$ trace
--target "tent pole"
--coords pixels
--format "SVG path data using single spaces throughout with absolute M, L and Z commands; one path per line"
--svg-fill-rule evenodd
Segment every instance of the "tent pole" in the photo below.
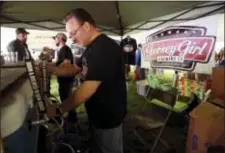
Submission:
M 178 19 L 174 19 L 170 20 L 172 19 L 164 20 L 151 20 L 147 21 L 140 25 L 143 26 L 145 24 L 152 22 L 162 22 L 177 21 L 187 21 L 194 20 L 210 15 L 210 14 L 221 10 L 224 9 L 225 6 L 223 4 L 223 6 L 211 11 L 206 13 L 194 18 Z M 148 28 L 141 28 L 137 27 L 139 28 L 135 27 L 138 29 L 132 28 L 126 28 L 123 30 L 130 30 L 129 32 L 134 30 L 147 31 L 150 29 L 152 29 L 152 27 Z M 221 3 L 220 3 L 218 3 L 214 6 L 221 5 Z M 200 8 L 204 8 L 202 7 L 198 6 L 200 7 L 196 7 L 195 9 Z M 207 7 L 211 7 L 209 4 Z M 154 27 L 155 29 L 155 26 Z
M 150 30 L 159 26 L 162 25 L 171 20 L 173 20 L 181 16 L 190 12 L 196 8 L 194 7 L 177 15 L 169 19 L 168 20 L 168 21 L 167 20 L 160 23 L 152 27 L 148 28 L 148 30 Z M 144 25 L 148 23 L 150 21 L 147 21 L 138 26 L 127 31 L 126 33 L 128 33 L 139 28 Z
M 194 9 L 203 8 L 207 7 L 218 6 L 222 4 L 224 4 L 224 2 L 220 2 L 220 3 L 213 4 L 201 6 L 196 6 L 180 14 L 177 14 L 179 15 L 173 17 L 158 24 L 154 26 L 144 30 L 150 30 L 159 26 L 166 23 L 166 22 L 171 21 L 176 21 L 176 17 L 177 18 L 194 10 Z M 151 20 L 149 21 L 147 21 L 134 28 L 129 29 L 126 33 L 128 33 L 134 30 L 138 29 L 142 26 L 150 22 L 151 22 Z M 212 11 L 200 16 L 200 17 L 194 18 L 193 20 L 197 19 L 201 17 L 208 16 L 207 15 L 217 11 L 223 8 L 225 6 L 221 7 L 217 9 Z M 153 21 L 154 22 L 158 21 L 156 20 L 157 21 Z M 178 20 L 180 20 L 179 18 Z
M 44 29 L 51 30 L 51 29 L 46 27 L 34 24 L 27 22 L 22 21 L 12 18 L 6 16 L 0 15 L 1 18 L 6 18 L 4 19 L 10 20 L 14 22 L 27 24 L 33 26 L 39 27 Z
M 117 35 L 119 35 L 121 34 L 113 30 L 117 30 L 115 29 L 110 29 L 104 28 L 100 26 L 97 26 L 97 28 L 102 29 L 100 30 L 107 31 L 113 33 Z
M 114 2 L 116 3 L 116 7 L 118 19 L 119 24 L 120 28 L 120 31 L 121 41 L 124 34 L 124 28 L 122 22 L 122 18 L 120 12 L 119 5 L 118 1 Z
M 26 21 L 26 23 L 32 23 L 45 22 L 52 22 L 54 21 L 48 20 L 40 20 L 36 21 Z M 4 22 L 4 24 L 17 24 L 18 22 L 10 20 L 12 21 L 8 22 Z M 3 16 L 3 18 L 7 18 L 7 16 Z M 56 22 L 54 22 L 54 23 L 55 23 Z
M 0 17 L 4 18 L 13 22 L 7 22 L 3 24 L 14 24 L 19 23 L 17 22 L 23 23 L 34 26 L 50 30 L 56 30 L 66 28 L 64 27 L 59 27 L 53 28 L 49 28 L 34 24 L 40 22 L 52 22 L 57 24 L 61 24 L 61 25 L 65 26 L 64 24 L 56 21 L 51 20 L 47 20 L 31 21 L 25 21 L 27 22 L 17 20 L 12 18 L 10 18 L 6 16 L 0 15 Z M 96 27 L 104 31 L 107 31 L 117 35 L 121 35 L 119 34 L 112 29 L 108 29 L 100 27 Z M 0 8 L 2 3 L 4 3 L 0 1 Z
M 0 1 L 0 10 L 3 10 L 1 8 L 3 4 L 3 1 Z
M 224 11 L 225 5 L 223 5 L 223 6 L 211 11 L 197 17 L 194 19 L 197 19 L 208 16 L 209 15 L 212 13 L 219 11 L 223 9 Z
M 224 4 L 224 2 L 217 2 L 219 3 L 205 5 L 201 6 L 196 6 L 197 10 L 198 8 L 202 8 L 209 7 L 218 6 L 222 4 Z

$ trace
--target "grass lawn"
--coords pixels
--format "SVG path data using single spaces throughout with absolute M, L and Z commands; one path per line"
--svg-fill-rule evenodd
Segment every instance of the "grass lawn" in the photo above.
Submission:
M 136 86 L 134 82 L 132 80 L 129 84 L 128 97 L 128 110 L 129 114 L 134 114 L 140 111 L 143 107 L 144 102 L 145 102 L 143 97 L 137 95 Z M 58 89 L 58 85 L 56 77 L 52 77 L 51 82 L 51 94 L 54 96 L 58 99 L 61 99 L 59 98 Z M 81 118 L 85 117 L 86 113 L 85 115 L 85 110 L 84 105 L 79 106 L 77 109 L 76 109 L 79 115 L 79 119 L 81 116 Z
M 138 95 L 137 92 L 135 80 L 134 82 L 133 80 L 129 82 L 128 97 L 128 110 L 129 114 L 135 114 L 139 112 L 143 109 L 143 106 L 145 102 L 144 98 Z M 51 80 L 51 94 L 59 99 L 58 89 L 58 85 L 56 77 L 54 75 Z M 165 71 L 163 75 L 163 78 L 166 80 L 171 80 L 173 73 L 173 71 Z M 77 108 L 77 111 L 79 115 L 79 117 L 84 117 L 85 115 L 85 109 L 83 105 L 82 105 Z M 130 77 L 132 77 L 132 71 L 130 74 Z

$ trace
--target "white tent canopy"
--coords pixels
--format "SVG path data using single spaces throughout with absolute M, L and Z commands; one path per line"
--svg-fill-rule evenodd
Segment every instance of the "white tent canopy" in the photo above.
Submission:
M 158 2 L 133 2 L 111 1 L 86 2 L 86 1 L 81 2 L 75 1 L 59 2 L 44 1 L 36 2 L 38 1 L 33 2 L 23 1 L 25 2 L 15 1 L 4 1 L 0 2 L 1 12 L 0 18 L 1 22 L 1 26 L 6 27 L 10 27 L 14 28 L 19 27 L 23 27 L 29 29 L 47 30 L 51 30 L 64 31 L 65 29 L 64 25 L 62 22 L 62 17 L 72 9 L 81 7 L 85 9 L 92 14 L 95 19 L 99 29 L 108 34 L 122 36 L 128 33 L 136 31 L 145 30 L 149 30 L 163 25 L 164 27 L 168 24 L 171 24 L 175 22 L 181 22 L 198 18 L 202 17 L 223 11 L 224 7 L 224 2 L 208 2 L 194 1 L 188 2 L 190 1 Z

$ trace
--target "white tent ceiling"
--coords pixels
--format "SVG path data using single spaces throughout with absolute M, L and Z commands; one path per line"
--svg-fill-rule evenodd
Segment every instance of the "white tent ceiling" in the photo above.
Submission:
M 205 16 L 224 11 L 224 2 L 211 2 L 193 1 L 155 2 L 135 2 L 113 1 L 97 1 L 99 2 L 89 1 L 90 2 L 84 1 L 81 2 L 77 1 L 58 2 L 48 1 L 33 2 L 25 1 L 3 1 L 5 2 L 0 2 L 1 12 L 0 16 L 1 26 L 6 27 L 23 27 L 29 29 L 50 30 L 54 30 L 61 31 L 65 30 L 64 25 L 62 22 L 62 17 L 69 11 L 74 8 L 82 7 L 92 14 L 95 19 L 99 29 L 100 29 L 108 34 L 119 35 L 124 35 L 130 32 L 134 32 L 138 30 L 149 30 L 161 26 L 169 25 L 175 22 L 181 22 L 194 19 Z

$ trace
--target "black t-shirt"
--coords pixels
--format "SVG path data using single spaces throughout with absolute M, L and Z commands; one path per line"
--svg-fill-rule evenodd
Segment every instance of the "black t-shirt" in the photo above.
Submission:
M 137 48 L 137 44 L 135 39 L 131 38 L 126 38 L 122 40 L 120 44 L 122 51 L 123 49 L 124 55 L 125 64 L 134 65 L 135 65 L 135 53 Z
M 58 55 L 58 59 L 56 63 L 56 66 L 58 66 L 66 59 L 70 60 L 72 65 L 73 63 L 73 55 L 71 49 L 66 45 L 65 45 L 59 50 Z M 74 78 L 75 77 L 63 77 L 59 76 L 61 77 L 56 77 L 58 78 L 58 82 L 62 83 L 66 83 L 66 82 L 70 83 L 73 82 Z
M 7 48 L 9 53 L 10 52 L 18 52 L 18 61 L 23 61 L 26 56 L 26 54 L 29 54 L 29 57 L 31 57 L 31 53 L 28 51 L 28 47 L 26 43 L 22 43 L 17 39 L 12 41 L 8 44 Z M 27 52 L 26 50 L 27 48 Z
M 121 124 L 127 112 L 127 107 L 126 109 L 127 102 L 127 98 L 124 67 L 123 58 L 123 54 L 120 49 L 120 47 L 115 41 L 103 34 L 101 34 L 89 45 L 79 61 L 76 64 L 82 68 L 82 73 L 84 76 L 84 80 L 93 80 L 102 82 L 96 92 L 85 104 L 89 119 L 90 123 L 97 128 L 107 129 L 115 127 Z

